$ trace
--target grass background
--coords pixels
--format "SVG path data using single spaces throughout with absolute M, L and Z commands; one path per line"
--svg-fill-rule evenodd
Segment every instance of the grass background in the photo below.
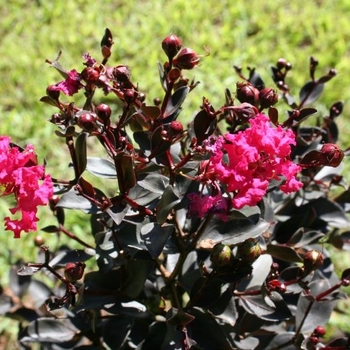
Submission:
M 268 86 L 274 87 L 269 74 L 269 66 L 282 56 L 294 65 L 290 77 L 290 85 L 297 96 L 300 87 L 308 80 L 308 63 L 311 55 L 319 60 L 318 76 L 327 72 L 331 68 L 337 68 L 338 76 L 330 81 L 317 107 L 321 115 L 325 114 L 332 103 L 340 100 L 344 102 L 344 111 L 338 122 L 341 131 L 340 142 L 344 148 L 349 146 L 350 80 L 350 27 L 348 23 L 350 12 L 350 1 L 317 0 L 277 0 L 273 1 L 247 0 L 226 1 L 222 0 L 200 2 L 185 0 L 161 1 L 115 1 L 107 0 L 100 2 L 89 0 L 62 1 L 24 0 L 9 0 L 0 3 L 0 10 L 2 21 L 0 28 L 0 134 L 9 134 L 13 141 L 23 145 L 30 142 L 35 145 L 40 158 L 48 160 L 48 172 L 58 177 L 67 177 L 68 153 L 54 133 L 55 126 L 46 121 L 56 110 L 38 101 L 44 94 L 47 86 L 60 80 L 60 75 L 45 62 L 46 57 L 53 60 L 62 49 L 60 63 L 67 69 L 82 69 L 82 53 L 88 52 L 94 57 L 100 58 L 99 44 L 106 26 L 112 31 L 115 43 L 109 64 L 125 64 L 131 67 L 133 80 L 138 83 L 141 91 L 146 91 L 149 103 L 161 94 L 156 62 L 167 59 L 161 49 L 161 42 L 164 37 L 173 33 L 181 37 L 184 45 L 190 47 L 201 54 L 210 53 L 195 70 L 188 73 L 189 78 L 194 77 L 202 83 L 190 94 L 181 117 L 189 121 L 201 103 L 203 96 L 207 97 L 216 108 L 224 104 L 224 88 L 229 87 L 233 92 L 238 78 L 232 69 L 233 65 L 256 67 Z M 0 285 L 8 284 L 9 263 L 21 258 L 27 261 L 35 258 L 36 248 L 32 241 L 37 233 L 24 235 L 20 240 L 14 240 L 11 234 L 1 229 L 0 242 L 3 247 L 0 257 Z M 82 238 L 85 233 L 80 224 L 83 218 L 79 213 L 68 218 L 69 229 Z M 0 217 L 7 215 L 8 202 L 4 198 L 0 202 Z M 41 227 L 53 223 L 42 209 Z M 341 269 L 347 259 L 349 255 L 343 255 L 337 262 Z M 346 321 L 337 318 L 335 327 L 346 327 Z M 0 331 L 8 325 L 1 320 Z

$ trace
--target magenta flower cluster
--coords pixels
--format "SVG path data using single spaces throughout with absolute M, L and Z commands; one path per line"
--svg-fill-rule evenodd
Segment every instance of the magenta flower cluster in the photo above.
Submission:
M 274 127 L 267 116 L 261 113 L 250 119 L 250 127 L 242 131 L 232 134 L 228 133 L 217 138 L 214 143 L 208 142 L 208 148 L 212 155 L 206 163 L 205 170 L 215 188 L 221 187 L 224 192 L 232 194 L 232 206 L 237 209 L 247 206 L 254 206 L 261 200 L 266 193 L 271 180 L 280 180 L 282 175 L 284 181 L 280 188 L 284 193 L 295 192 L 303 186 L 295 177 L 302 168 L 290 159 L 291 146 L 296 144 L 294 133 L 290 130 L 285 130 L 280 126 Z M 203 217 L 207 211 L 218 206 L 219 200 L 217 193 L 215 196 L 206 195 L 202 197 L 190 195 L 190 213 L 199 217 Z M 202 177 L 207 181 L 206 176 Z
M 37 229 L 36 222 L 39 220 L 36 215 L 38 206 L 46 205 L 53 194 L 53 183 L 51 177 L 45 174 L 44 166 L 37 164 L 37 158 L 32 145 L 28 145 L 22 152 L 18 148 L 11 145 L 9 136 L 0 136 L 0 177 L 1 195 L 4 196 L 13 194 L 16 201 L 16 206 L 10 209 L 11 214 L 21 213 L 20 219 L 15 219 L 8 217 L 5 218 L 5 228 L 14 232 L 14 237 L 19 238 L 22 231 L 28 232 Z

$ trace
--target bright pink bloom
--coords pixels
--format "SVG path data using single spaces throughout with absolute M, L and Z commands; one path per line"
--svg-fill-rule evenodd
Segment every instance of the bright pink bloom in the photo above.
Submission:
M 276 127 L 272 127 L 268 117 L 262 114 L 258 114 L 255 118 L 250 119 L 251 127 L 234 134 L 227 133 L 224 137 L 220 136 L 212 150 L 213 154 L 207 167 L 208 171 L 214 175 L 216 180 L 225 185 L 228 192 L 232 192 L 234 196 L 232 203 L 235 208 L 239 209 L 246 205 L 251 206 L 256 205 L 266 193 L 269 182 L 273 179 L 279 180 L 281 176 L 285 177 L 285 183 L 279 188 L 286 193 L 294 192 L 301 188 L 302 183 L 296 180 L 296 175 L 302 169 L 290 160 L 291 145 L 295 145 L 295 136 L 291 130 L 285 130 L 280 126 Z
M 195 193 L 191 193 L 187 196 L 190 201 L 189 208 L 189 215 L 195 217 L 202 218 L 209 212 L 213 213 L 225 220 L 227 219 L 228 205 L 227 198 L 223 198 L 221 194 L 214 196 L 206 195 L 202 195 Z
M 82 86 L 80 82 L 81 79 L 79 73 L 74 69 L 70 71 L 69 70 L 67 78 L 63 81 L 62 81 L 51 87 L 52 91 L 60 91 L 67 95 L 73 96 L 72 95 L 74 94 L 78 92 L 78 91 Z
M 13 230 L 15 238 L 19 238 L 22 230 L 26 232 L 37 229 L 36 221 L 40 220 L 36 217 L 37 209 L 38 205 L 46 205 L 53 194 L 53 185 L 51 177 L 45 174 L 44 167 L 37 164 L 37 160 L 33 146 L 29 145 L 22 152 L 16 147 L 10 146 L 10 138 L 3 135 L 0 139 L 0 184 L 3 196 L 13 194 L 17 203 L 16 207 L 9 209 L 13 215 L 19 212 L 23 215 L 20 219 L 11 219 L 8 217 L 5 218 L 5 226 L 7 230 Z

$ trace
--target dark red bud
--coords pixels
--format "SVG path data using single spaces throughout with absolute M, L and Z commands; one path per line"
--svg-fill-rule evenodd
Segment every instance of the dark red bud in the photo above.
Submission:
M 113 69 L 113 75 L 117 81 L 122 82 L 129 82 L 131 77 L 131 73 L 130 68 L 124 65 L 119 65 Z
M 174 82 L 180 78 L 181 74 L 181 73 L 180 69 L 179 69 L 175 67 L 176 68 L 171 69 L 169 73 L 168 72 L 168 76 L 169 80 Z
M 105 124 L 107 124 L 108 123 L 110 119 L 111 113 L 112 112 L 110 107 L 106 104 L 101 104 L 96 107 L 96 112 L 99 119 Z
M 78 116 L 78 125 L 85 131 L 90 132 L 96 129 L 96 121 L 97 119 L 95 115 L 91 113 L 85 113 Z
M 255 88 L 252 84 L 244 82 L 245 83 L 237 83 L 236 86 L 236 96 L 238 100 L 242 103 L 248 103 L 255 106 L 258 103 L 259 99 L 259 90 Z
M 92 83 L 96 83 L 98 80 L 100 76 L 100 72 L 99 68 L 95 67 L 86 67 L 81 73 L 81 77 L 87 82 Z
M 282 294 L 286 292 L 287 288 L 285 284 L 280 282 L 279 280 L 275 279 L 268 282 L 268 286 L 271 291 L 275 291 Z
M 169 60 L 172 60 L 176 55 L 178 53 L 182 46 L 182 42 L 180 38 L 175 35 L 169 35 L 169 36 L 165 38 L 162 42 L 162 47 L 167 56 L 168 56 Z
M 50 198 L 49 203 L 50 208 L 53 212 L 55 210 L 55 206 L 56 206 L 60 199 L 61 198 L 57 195 L 54 195 Z
M 325 143 L 322 147 L 320 151 L 321 152 L 320 161 L 321 164 L 333 167 L 335 167 L 339 166 L 342 161 L 344 157 L 344 153 L 337 145 L 329 143 Z
M 168 131 L 169 136 L 177 136 L 183 132 L 183 126 L 181 122 L 177 121 L 172 121 L 169 126 Z
M 248 263 L 253 263 L 261 254 L 261 246 L 253 239 L 248 239 L 248 240 L 239 245 L 237 251 L 237 257 Z
M 278 95 L 274 89 L 270 88 L 264 88 L 259 92 L 259 96 L 260 104 L 261 108 L 268 108 L 274 105 L 278 102 Z
M 309 273 L 318 269 L 323 266 L 324 260 L 322 253 L 316 250 L 312 250 L 307 252 L 304 256 L 303 262 L 305 271 L 307 273 Z
M 279 58 L 281 59 L 278 59 L 277 63 L 277 67 L 278 69 L 282 69 L 286 67 L 287 63 L 287 60 L 283 58 Z
M 137 92 L 135 90 L 131 89 L 128 89 L 124 90 L 124 99 L 127 104 L 131 104 L 135 101 L 137 96 Z
M 68 282 L 74 283 L 75 282 L 83 277 L 85 266 L 86 266 L 84 262 L 70 262 L 66 264 L 64 272 L 66 278 Z
M 214 265 L 218 267 L 228 266 L 231 262 L 232 255 L 232 251 L 230 247 L 227 245 L 220 243 L 215 245 L 211 253 L 210 258 Z
M 315 328 L 313 334 L 316 336 L 321 337 L 325 335 L 326 334 L 326 330 L 323 328 L 325 327 L 319 326 Z
M 138 94 L 138 99 L 140 102 L 144 102 L 146 98 L 146 94 L 141 92 L 141 93 Z
M 193 50 L 189 48 L 183 48 L 181 50 L 173 61 L 174 66 L 180 69 L 185 69 L 189 70 L 192 69 L 199 64 L 200 58 L 198 54 Z
M 154 98 L 154 100 L 153 101 L 155 106 L 160 106 L 161 102 L 162 101 L 158 98 Z
M 244 121 L 248 121 L 250 118 L 254 118 L 259 112 L 257 108 L 251 104 L 247 103 L 243 103 L 240 105 L 234 106 L 233 105 L 231 109 L 237 118 Z
M 46 90 L 46 94 L 51 98 L 56 101 L 58 101 L 60 95 L 60 91 L 58 91 L 54 85 L 49 85 L 51 86 L 48 86 Z

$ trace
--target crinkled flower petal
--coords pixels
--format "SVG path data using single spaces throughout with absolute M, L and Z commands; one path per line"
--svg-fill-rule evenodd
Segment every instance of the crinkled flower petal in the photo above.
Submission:
M 63 81 L 62 81 L 51 87 L 52 91 L 60 91 L 67 95 L 71 96 L 76 93 L 78 92 L 78 91 L 82 86 L 80 82 L 80 76 L 78 72 L 74 69 L 70 71 L 69 70 L 67 78 Z
M 16 147 L 11 147 L 10 138 L 4 136 L 0 138 L 0 184 L 2 191 L 1 196 L 13 194 L 17 204 L 14 208 L 10 208 L 10 212 L 14 215 L 21 215 L 21 219 L 5 217 L 5 228 L 14 232 L 15 238 L 19 238 L 21 231 L 28 232 L 37 228 L 36 223 L 38 219 L 36 216 L 38 205 L 46 205 L 53 194 L 53 185 L 51 177 L 45 174 L 43 165 L 37 165 L 36 157 L 33 146 L 28 146 L 22 152 Z
M 295 134 L 290 130 L 284 130 L 281 126 L 275 127 L 272 126 L 268 117 L 262 114 L 258 114 L 255 118 L 250 119 L 251 127 L 234 134 L 227 133 L 224 137 L 220 136 L 214 145 L 212 140 L 207 148 L 212 152 L 212 156 L 207 167 L 208 171 L 215 176 L 215 180 L 225 186 L 226 190 L 233 193 L 234 197 L 232 201 L 233 206 L 239 209 L 245 205 L 252 206 L 257 204 L 266 193 L 269 181 L 274 180 L 280 180 L 281 176 L 286 179 L 284 183 L 280 188 L 283 192 L 287 193 L 294 192 L 301 188 L 302 183 L 296 180 L 296 175 L 301 169 L 298 165 L 294 164 L 290 158 L 291 149 L 291 145 L 295 145 Z

